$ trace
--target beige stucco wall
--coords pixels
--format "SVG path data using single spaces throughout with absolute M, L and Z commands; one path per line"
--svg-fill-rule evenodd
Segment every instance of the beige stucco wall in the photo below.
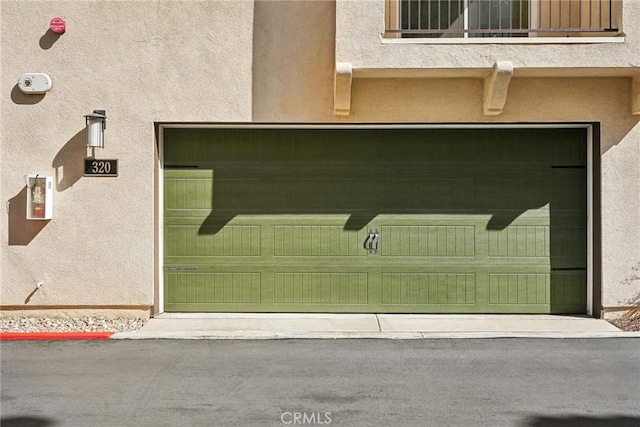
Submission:
M 247 1 L 202 2 L 194 1 L 50 1 L 44 2 L 4 1 L 0 2 L 1 54 L 1 93 L 0 210 L 3 220 L 0 232 L 1 304 L 8 305 L 79 305 L 150 305 L 153 301 L 154 273 L 154 121 L 247 121 L 251 119 L 253 2 Z M 96 157 L 120 159 L 120 175 L 116 178 L 83 178 L 84 116 L 95 109 L 105 109 L 108 116 L 104 150 L 97 150 Z M 23 221 L 25 188 L 23 175 L 29 172 L 55 175 L 57 183 L 54 199 L 54 219 L 48 222 Z M 25 96 L 15 86 L 21 73 L 38 72 L 50 74 L 54 88 L 44 96 Z M 67 32 L 57 38 L 47 32 L 50 20 L 58 15 L 67 22 Z M 45 282 L 41 289 L 32 294 L 37 281 Z
M 335 2 L 326 0 L 284 1 L 263 0 L 255 2 L 254 19 L 253 70 L 253 122 L 324 122 L 337 120 L 333 114 L 333 85 L 335 46 Z
M 28 305 L 150 304 L 154 301 L 155 246 L 154 122 L 292 122 L 305 123 L 350 122 L 469 123 L 595 121 L 602 122 L 603 305 L 608 306 L 636 304 L 640 293 L 640 172 L 640 120 L 630 114 L 631 74 L 640 61 L 638 42 L 640 31 L 627 30 L 626 43 L 588 46 L 486 46 L 430 47 L 428 53 L 408 47 L 380 44 L 380 26 L 384 23 L 380 1 L 242 1 L 38 2 L 0 1 L 1 52 L 0 145 L 0 211 L 5 219 L 0 229 L 0 304 L 23 304 L 40 279 L 46 284 L 30 298 Z M 363 78 L 367 73 L 353 73 L 351 114 L 345 118 L 332 115 L 335 60 L 379 67 L 393 77 L 398 63 L 416 67 L 460 67 L 465 78 Z M 83 115 L 100 108 L 107 110 L 106 148 L 97 157 L 121 159 L 119 178 L 82 178 L 82 159 L 85 155 Z M 15 200 L 24 190 L 23 174 L 30 172 L 58 174 L 53 221 L 42 225 L 19 220 L 25 208 Z M 495 59 L 510 60 L 527 69 L 516 68 L 502 116 L 482 116 L 483 78 Z M 38 99 L 22 95 L 13 88 L 22 72 L 47 72 L 54 80 L 53 90 Z M 61 15 L 68 23 L 67 33 L 53 40 L 44 36 L 50 18 Z M 625 18 L 625 28 L 640 28 L 639 2 Z M 583 77 L 558 77 L 557 65 L 582 70 Z M 484 71 L 467 73 L 474 66 Z M 564 55 L 571 50 L 574 61 Z

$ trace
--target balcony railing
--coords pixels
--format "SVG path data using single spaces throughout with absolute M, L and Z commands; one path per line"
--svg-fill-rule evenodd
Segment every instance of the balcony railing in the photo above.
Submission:
M 385 37 L 449 38 L 464 37 L 520 37 L 615 36 L 620 32 L 621 12 L 621 0 L 386 0 L 387 27 Z

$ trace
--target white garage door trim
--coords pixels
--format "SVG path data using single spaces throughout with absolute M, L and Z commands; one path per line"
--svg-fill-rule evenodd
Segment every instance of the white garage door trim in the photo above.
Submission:
M 586 148 L 587 152 L 587 292 L 587 314 L 592 316 L 594 312 L 594 267 L 593 263 L 594 249 L 593 211 L 594 201 L 593 194 L 594 190 L 593 181 L 593 125 L 589 124 L 556 123 L 552 124 L 441 124 L 434 125 L 395 124 L 357 125 L 311 125 L 245 124 L 162 124 L 158 126 L 158 173 L 156 177 L 156 198 L 157 202 L 156 209 L 157 214 L 156 233 L 157 240 L 156 257 L 156 281 L 154 293 L 157 298 L 157 305 L 154 311 L 159 314 L 164 312 L 164 277 L 162 273 L 164 266 L 163 228 L 164 220 L 163 207 L 164 183 L 163 157 L 164 149 L 164 130 L 171 128 L 207 128 L 214 129 L 218 128 L 241 129 L 325 129 L 453 129 L 550 129 L 559 129 L 578 128 L 587 130 Z

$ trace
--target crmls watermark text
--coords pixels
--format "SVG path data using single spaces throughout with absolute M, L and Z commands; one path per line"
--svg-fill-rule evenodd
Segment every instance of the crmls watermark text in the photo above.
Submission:
M 286 425 L 323 425 L 332 423 L 331 416 L 331 412 L 307 411 L 286 411 L 281 413 L 280 418 L 281 422 Z

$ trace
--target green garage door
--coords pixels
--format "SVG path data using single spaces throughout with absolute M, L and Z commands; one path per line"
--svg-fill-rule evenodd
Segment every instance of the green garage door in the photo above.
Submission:
M 165 311 L 269 312 L 477 313 L 586 313 L 586 129 L 260 129 L 165 129 L 164 134 L 164 291 Z

